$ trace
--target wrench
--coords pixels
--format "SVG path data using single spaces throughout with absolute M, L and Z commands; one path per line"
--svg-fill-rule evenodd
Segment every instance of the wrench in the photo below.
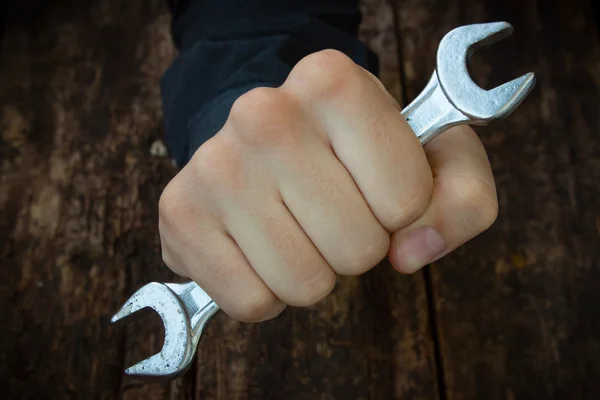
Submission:
M 535 75 L 531 72 L 489 91 L 482 89 L 473 82 L 468 73 L 467 64 L 469 58 L 478 48 L 498 41 L 510 35 L 514 29 L 508 22 L 495 22 L 462 26 L 451 31 L 440 42 L 436 59 L 436 67 L 430 80 L 419 96 L 401 112 L 423 145 L 447 129 L 461 124 L 484 125 L 490 121 L 510 114 L 525 98 L 535 86 Z M 133 294 L 112 318 L 111 322 L 126 321 L 141 314 L 140 310 L 153 310 L 158 313 L 164 323 L 165 339 L 162 351 L 126 369 L 125 373 L 131 376 L 148 379 L 174 378 L 186 372 L 194 358 L 199 340 L 206 324 L 220 310 L 216 303 L 194 282 L 180 284 L 152 282 L 146 285 Z

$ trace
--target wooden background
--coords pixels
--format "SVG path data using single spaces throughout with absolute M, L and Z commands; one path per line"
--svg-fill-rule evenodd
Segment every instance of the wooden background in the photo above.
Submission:
M 123 368 L 161 349 L 162 333 L 158 316 L 121 329 L 109 325 L 110 316 L 132 292 L 150 280 L 177 280 L 161 263 L 156 210 L 161 190 L 176 172 L 167 157 L 151 154 L 151 145 L 164 134 L 157 81 L 176 54 L 169 37 L 169 15 L 162 0 L 85 0 L 7 2 L 0 58 L 0 398 L 9 399 L 353 399 L 600 399 L 600 54 L 598 28 L 591 0 L 456 0 L 364 0 L 362 38 L 382 57 L 381 79 L 402 105 L 417 95 L 431 74 L 437 42 L 452 28 L 466 23 L 507 20 L 516 27 L 515 35 L 474 58 L 471 69 L 481 86 L 490 87 L 529 71 L 537 72 L 538 87 L 514 115 L 479 130 L 494 166 L 500 198 L 500 217 L 491 229 L 450 256 L 412 277 L 400 276 L 384 264 L 362 277 L 341 279 L 332 296 L 310 309 L 289 309 L 276 320 L 256 325 L 236 323 L 221 312 L 208 327 L 194 366 L 185 377 L 171 382 L 145 383 L 123 377 Z

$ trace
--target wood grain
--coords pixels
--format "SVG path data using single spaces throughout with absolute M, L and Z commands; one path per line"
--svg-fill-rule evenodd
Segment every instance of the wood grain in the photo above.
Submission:
M 43 13 L 35 14 L 35 2 L 17 7 L 3 37 L 0 55 L 0 216 L 0 263 L 2 270 L 0 289 L 0 317 L 3 322 L 0 344 L 0 376 L 3 398 L 116 398 L 123 387 L 126 397 L 137 390 L 121 380 L 125 354 L 136 354 L 152 343 L 152 336 L 141 344 L 109 324 L 110 315 L 133 289 L 146 280 L 171 277 L 160 266 L 155 207 L 160 191 L 174 171 L 168 158 L 153 158 L 149 152 L 150 144 L 162 134 L 161 107 L 157 85 L 159 77 L 173 55 L 168 34 L 168 16 L 161 1 L 55 2 L 42 7 Z M 157 389 L 157 394 L 169 391 L 169 384 Z
M 474 57 L 470 68 L 477 82 L 484 87 L 490 88 L 531 70 L 537 73 L 538 87 L 514 114 L 485 128 L 477 128 L 488 151 L 497 181 L 500 204 L 500 218 L 490 230 L 432 267 L 431 272 L 434 317 L 438 335 L 444 397 L 451 399 L 590 399 L 599 397 L 600 349 L 599 345 L 600 325 L 598 274 L 600 270 L 599 236 L 600 156 L 598 144 L 600 61 L 597 33 L 589 3 L 585 1 L 552 1 L 546 2 L 464 0 L 460 2 L 430 1 L 398 1 L 407 92 L 411 98 L 429 76 L 422 66 L 431 65 L 436 49 L 423 42 L 434 43 L 450 28 L 467 23 L 506 20 L 516 26 L 513 36 Z
M 0 305 L 0 397 L 10 399 L 46 398 L 201 399 L 594 399 L 600 396 L 600 286 L 600 205 L 599 92 L 600 57 L 598 28 L 587 0 L 511 1 L 473 0 L 364 0 L 361 38 L 381 56 L 381 80 L 400 103 L 404 104 L 418 94 L 431 75 L 437 44 L 446 31 L 465 23 L 506 19 L 516 26 L 514 36 L 473 58 L 471 71 L 480 85 L 491 87 L 533 69 L 538 75 L 538 88 L 508 119 L 477 129 L 489 153 L 498 184 L 500 216 L 496 224 L 487 232 L 423 272 L 407 278 L 396 274 L 386 262 L 360 278 L 340 278 L 333 294 L 311 309 L 287 309 L 278 319 L 260 324 L 241 324 L 220 313 L 209 326 L 192 369 L 183 379 L 149 384 L 123 377 L 123 368 L 159 350 L 163 340 L 160 320 L 155 316 L 122 328 L 109 325 L 110 316 L 132 292 L 150 280 L 178 281 L 161 263 L 156 211 L 161 190 L 176 172 L 168 158 L 150 155 L 150 146 L 163 135 L 158 81 L 175 55 L 169 35 L 169 15 L 162 0 L 25 1 L 8 3 L 0 51 Z

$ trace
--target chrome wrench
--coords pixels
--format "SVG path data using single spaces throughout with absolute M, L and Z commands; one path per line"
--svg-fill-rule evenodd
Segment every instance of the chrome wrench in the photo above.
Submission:
M 450 31 L 442 40 L 438 48 L 434 73 L 422 93 L 401 112 L 423 145 L 447 129 L 461 124 L 484 125 L 490 121 L 510 114 L 526 97 L 535 85 L 534 73 L 529 73 L 489 91 L 479 87 L 470 78 L 467 67 L 468 59 L 478 48 L 498 41 L 510 35 L 513 29 L 507 21 L 463 26 Z M 174 378 L 186 372 L 194 358 L 202 332 L 207 323 L 220 309 L 215 302 L 194 282 L 179 284 L 153 282 L 146 285 L 133 294 L 113 317 L 112 322 L 125 321 L 134 316 L 139 316 L 141 310 L 155 310 L 164 322 L 165 338 L 163 348 L 159 353 L 139 362 L 126 370 L 126 374 L 140 378 L 158 379 L 163 378 Z

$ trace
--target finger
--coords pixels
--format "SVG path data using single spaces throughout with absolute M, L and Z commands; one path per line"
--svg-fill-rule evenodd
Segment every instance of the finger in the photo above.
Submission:
M 293 92 L 310 107 L 310 111 L 322 125 L 336 156 L 348 171 L 379 222 L 391 233 L 409 225 L 422 215 L 429 201 L 433 183 L 431 171 L 423 148 L 415 134 L 397 108 L 375 80 L 343 54 L 336 52 L 321 52 L 301 61 L 291 73 L 283 88 Z
M 328 295 L 335 285 L 336 275 L 303 231 L 285 206 L 277 199 L 260 199 L 260 205 L 246 200 L 243 206 L 229 208 L 225 221 L 228 231 L 236 241 L 255 271 L 277 297 L 289 305 L 302 307 L 313 305 Z
M 315 142 L 297 151 L 294 159 L 290 159 L 276 168 L 278 185 L 283 201 L 305 233 L 334 270 L 343 275 L 359 275 L 377 265 L 386 255 L 389 244 L 389 234 L 377 220 L 348 172 L 335 156 L 331 149 L 321 143 Z
M 252 150 L 244 152 L 242 156 L 252 168 L 246 168 L 240 173 L 246 177 L 237 181 L 254 181 L 240 198 L 247 202 L 251 200 L 249 196 L 260 196 L 274 181 L 277 196 L 255 200 L 250 209 L 258 210 L 269 205 L 279 218 L 285 218 L 283 212 L 274 208 L 272 199 L 278 197 L 289 211 L 300 228 L 329 265 L 340 274 L 359 274 L 371 268 L 386 256 L 389 245 L 389 234 L 376 219 L 347 170 L 335 156 L 322 130 L 300 105 L 297 97 L 278 89 L 254 91 L 251 98 L 246 96 L 244 107 L 238 107 L 237 118 L 232 118 L 232 141 Z M 280 298 L 283 291 L 274 287 L 260 268 L 262 264 L 249 258 L 251 263 Z M 258 109 L 269 110 L 275 107 L 280 111 L 275 115 L 250 111 Z M 293 233 L 290 223 L 288 228 L 278 230 L 285 238 Z M 241 246 L 241 237 L 232 234 L 246 253 L 252 251 L 252 246 Z M 300 249 L 303 244 L 298 238 L 290 242 Z M 304 264 L 304 269 L 317 264 L 316 260 Z M 288 267 L 295 258 L 293 257 L 283 266 Z M 252 219 L 252 224 L 261 223 Z M 263 211 L 264 218 L 270 217 Z M 260 192 L 254 188 L 261 188 Z
M 196 282 L 219 306 L 223 311 L 236 320 L 244 322 L 260 322 L 274 318 L 284 310 L 285 304 L 275 295 L 255 272 L 234 240 L 224 232 L 213 231 L 192 249 L 180 249 L 175 253 L 180 255 L 177 261 L 179 266 L 185 270 L 190 279 Z
M 273 318 L 283 311 L 285 306 L 273 293 L 255 272 L 238 246 L 225 232 L 223 227 L 214 217 L 206 212 L 206 203 L 200 203 L 201 195 L 190 197 L 182 186 L 191 179 L 181 176 L 189 173 L 189 169 L 184 168 L 169 184 L 161 196 L 159 208 L 159 226 L 163 258 L 166 265 L 179 274 L 191 278 L 217 303 L 222 310 L 236 320 L 247 322 L 258 322 Z
M 389 259 L 396 269 L 404 273 L 413 273 L 425 265 L 440 258 L 489 228 L 497 217 L 498 207 L 496 190 L 492 171 L 484 147 L 475 132 L 469 126 L 460 126 L 449 130 L 433 140 L 425 147 L 434 175 L 434 185 L 432 199 L 424 215 L 408 227 L 393 234 L 389 251 Z
M 211 189 L 204 195 L 211 198 L 217 219 L 240 248 L 251 267 L 272 292 L 284 303 L 296 306 L 307 306 L 316 303 L 330 292 L 335 283 L 335 274 L 303 231 L 282 201 L 274 175 L 281 165 L 288 163 L 290 147 L 296 148 L 295 141 L 302 142 L 296 132 L 303 119 L 289 102 L 273 89 L 252 92 L 250 97 L 243 98 L 232 110 L 233 117 L 219 135 L 207 143 L 196 153 L 195 168 L 199 177 L 196 181 L 205 182 Z M 274 118 L 261 111 L 249 119 L 239 113 L 250 113 L 253 106 L 263 110 L 274 104 L 279 105 L 280 112 Z

